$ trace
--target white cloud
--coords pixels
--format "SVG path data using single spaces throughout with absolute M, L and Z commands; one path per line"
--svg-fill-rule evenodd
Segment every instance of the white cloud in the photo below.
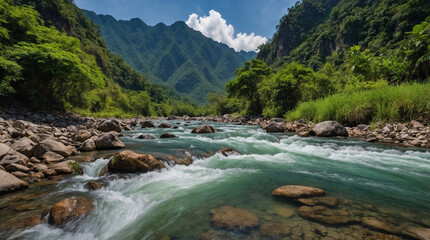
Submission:
M 201 17 L 194 13 L 190 15 L 186 23 L 189 27 L 197 31 L 200 31 L 203 35 L 216 41 L 221 42 L 226 44 L 237 51 L 243 50 L 248 51 L 256 51 L 257 47 L 262 44 L 267 42 L 267 38 L 251 33 L 249 36 L 245 33 L 239 33 L 234 37 L 234 28 L 231 24 L 227 24 L 226 20 L 222 18 L 221 14 L 214 10 L 210 10 L 209 16 L 205 16 Z

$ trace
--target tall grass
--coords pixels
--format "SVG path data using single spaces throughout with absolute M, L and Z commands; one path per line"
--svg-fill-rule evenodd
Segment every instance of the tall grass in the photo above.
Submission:
M 372 122 L 383 121 L 391 122 L 398 121 L 404 122 L 420 118 L 430 118 L 430 83 L 422 84 L 415 83 L 398 86 L 389 86 L 378 89 L 356 92 L 335 94 L 322 99 L 300 103 L 295 110 L 286 113 L 285 118 L 290 121 L 300 119 L 304 119 L 309 121 L 318 122 L 329 120 L 334 120 L 345 124 L 354 125 L 362 123 L 368 124 Z

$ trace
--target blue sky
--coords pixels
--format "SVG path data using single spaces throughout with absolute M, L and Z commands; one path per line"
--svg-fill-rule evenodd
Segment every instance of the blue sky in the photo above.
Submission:
M 231 25 L 234 29 L 234 38 L 239 33 L 247 33 L 247 42 L 262 42 L 261 38 L 257 39 L 248 37 L 252 33 L 259 37 L 271 38 L 275 31 L 281 17 L 287 13 L 289 7 L 295 4 L 296 0 L 203 0 L 199 1 L 195 0 L 75 0 L 76 5 L 81 8 L 94 11 L 99 14 L 108 14 L 118 19 L 122 19 L 127 20 L 136 17 L 140 18 L 149 25 L 154 25 L 160 22 L 170 25 L 176 21 L 187 21 L 193 13 L 200 17 L 212 15 L 217 21 L 212 21 L 212 25 L 219 21 L 220 16 L 226 21 L 226 26 Z M 206 25 L 194 22 L 194 29 L 202 31 L 204 35 L 213 38 L 219 38 L 214 40 L 225 42 L 222 37 L 213 37 L 208 31 L 204 32 Z M 242 50 L 244 44 L 230 45 L 237 50 Z M 212 14 L 208 13 L 211 10 L 217 11 Z M 229 45 L 228 40 L 225 43 Z M 224 30 L 228 29 L 224 26 Z

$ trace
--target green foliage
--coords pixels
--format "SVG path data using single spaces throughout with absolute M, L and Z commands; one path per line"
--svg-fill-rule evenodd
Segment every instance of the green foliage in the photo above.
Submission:
M 120 56 L 135 69 L 142 73 L 146 73 L 150 82 L 164 84 L 199 103 L 205 103 L 207 92 L 223 92 L 225 83 L 234 77 L 233 71 L 242 65 L 245 61 L 255 57 L 255 53 L 236 52 L 224 44 L 219 43 L 203 36 L 200 32 L 194 31 L 183 22 L 177 22 L 170 26 L 159 24 L 152 27 L 147 25 L 139 19 L 132 19 L 128 21 L 119 21 L 108 15 L 98 15 L 93 12 L 85 11 L 86 15 L 99 26 L 109 48 Z M 128 85 L 120 83 L 123 87 Z
M 69 161 L 68 164 L 71 168 L 73 172 L 73 174 L 77 175 L 81 175 L 83 174 L 83 170 L 79 163 L 74 161 Z
M 388 86 L 383 88 L 351 93 L 343 93 L 332 95 L 322 99 L 302 103 L 293 111 L 288 112 L 285 116 L 287 120 L 296 120 L 302 118 L 309 121 L 318 122 L 329 120 L 335 120 L 345 124 L 354 125 L 364 123 L 369 123 L 379 121 L 409 121 L 420 118 L 430 118 L 430 84 L 421 84 L 415 83 L 398 86 Z

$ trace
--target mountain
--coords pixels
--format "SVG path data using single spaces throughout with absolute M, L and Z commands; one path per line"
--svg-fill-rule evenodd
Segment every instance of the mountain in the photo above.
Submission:
M 271 41 L 264 45 L 260 46 L 260 51 L 257 58 L 271 64 L 280 65 L 285 62 L 299 62 L 315 69 L 321 68 L 326 61 L 338 65 L 344 62 L 346 52 L 354 45 L 359 45 L 378 54 L 386 54 L 387 50 L 395 48 L 397 43 L 404 39 L 406 32 L 411 31 L 414 25 L 421 23 L 430 15 L 430 2 L 426 0 L 386 0 L 380 1 L 358 0 L 304 0 L 295 4 L 281 20 L 276 32 Z
M 224 85 L 234 77 L 234 70 L 242 66 L 245 61 L 255 57 L 257 53 L 236 52 L 225 44 L 219 43 L 202 35 L 201 33 L 190 28 L 183 22 L 179 21 L 169 26 L 160 23 L 154 26 L 149 26 L 137 17 L 127 21 L 114 19 L 111 15 L 98 15 L 93 12 L 84 10 L 87 17 L 100 27 L 101 33 L 109 49 L 120 56 L 135 69 L 146 74 L 149 80 L 155 83 L 162 83 L 172 87 L 178 92 L 201 103 L 206 102 L 207 92 L 224 92 Z

